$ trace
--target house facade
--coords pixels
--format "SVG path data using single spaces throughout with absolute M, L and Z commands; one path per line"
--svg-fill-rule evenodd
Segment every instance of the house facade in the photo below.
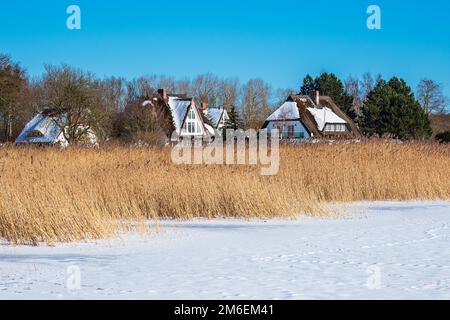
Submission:
M 361 133 L 354 122 L 338 107 L 330 97 L 326 96 L 321 96 L 319 92 L 315 91 L 310 96 L 306 95 L 290 95 L 283 104 L 268 117 L 263 125 L 263 129 L 267 129 L 270 133 L 274 128 L 279 130 L 280 139 L 307 139 L 311 138 L 350 139 L 361 137 Z
M 67 114 L 62 114 L 50 109 L 45 109 L 34 117 L 32 120 L 27 123 L 22 131 L 16 139 L 16 143 L 23 144 L 54 145 L 58 145 L 62 147 L 67 147 L 69 143 L 66 138 L 63 131 L 63 127 L 67 121 Z M 87 130 L 80 138 L 81 142 L 94 145 L 97 144 L 97 137 L 91 130 Z
M 209 121 L 213 129 L 217 130 L 220 132 L 225 127 L 226 123 L 229 119 L 229 118 L 228 114 L 225 108 L 209 108 L 205 105 L 207 104 L 202 103 L 202 111 L 204 115 Z
M 151 94 L 142 104 L 143 107 L 160 105 L 161 106 L 170 112 L 172 118 L 175 131 L 177 136 L 185 138 L 188 137 L 206 138 L 214 134 L 214 129 L 203 121 L 203 118 L 193 98 L 188 97 L 184 94 L 173 94 L 167 93 L 166 89 L 160 89 L 155 93 Z

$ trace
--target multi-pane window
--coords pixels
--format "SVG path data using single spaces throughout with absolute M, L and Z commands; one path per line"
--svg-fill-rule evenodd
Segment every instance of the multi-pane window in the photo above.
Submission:
M 273 129 L 277 129 L 279 131 L 279 135 L 280 139 L 285 139 L 298 138 L 298 136 L 300 136 L 300 132 L 296 132 L 296 125 L 294 124 L 274 124 L 273 127 Z M 302 136 L 300 137 L 302 138 L 304 137 Z
M 187 116 L 184 126 L 184 130 L 188 133 L 193 134 L 197 133 L 201 133 L 201 130 L 198 121 L 197 122 L 195 111 L 192 109 L 191 108 Z
M 275 130 L 276 128 L 279 132 L 279 137 L 282 138 L 283 138 L 283 126 L 281 125 L 275 125 Z
M 326 124 L 324 131 L 329 132 L 343 132 L 347 131 L 346 125 L 344 124 Z
M 288 138 L 290 138 L 294 137 L 294 125 L 288 125 Z

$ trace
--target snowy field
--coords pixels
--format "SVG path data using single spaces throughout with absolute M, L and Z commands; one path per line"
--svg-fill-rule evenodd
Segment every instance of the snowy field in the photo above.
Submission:
M 164 222 L 158 234 L 148 235 L 124 235 L 122 239 L 45 247 L 14 247 L 0 243 L 0 299 L 36 298 L 41 299 L 292 299 L 361 299 L 365 298 L 450 299 L 450 202 L 377 202 L 355 204 L 346 208 L 340 207 L 341 217 L 331 219 L 301 218 L 297 221 L 222 221 Z

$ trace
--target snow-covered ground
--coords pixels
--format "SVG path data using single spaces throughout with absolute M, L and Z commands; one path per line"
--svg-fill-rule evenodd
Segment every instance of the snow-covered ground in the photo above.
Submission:
M 296 299 L 375 298 L 450 299 L 450 202 L 379 202 L 354 204 L 345 209 L 346 214 L 337 218 L 301 218 L 297 221 L 222 221 L 164 222 L 158 234 L 148 235 L 126 235 L 120 240 L 114 240 L 43 247 L 14 247 L 0 244 L 0 299 L 36 298 L 51 299 L 113 299 Z

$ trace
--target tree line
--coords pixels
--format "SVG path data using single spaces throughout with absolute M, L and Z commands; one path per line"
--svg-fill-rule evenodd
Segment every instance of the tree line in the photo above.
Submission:
M 401 139 L 430 137 L 431 133 L 429 115 L 433 113 L 444 113 L 448 102 L 441 85 L 430 79 L 422 79 L 415 94 L 404 80 L 394 77 L 387 81 L 378 75 L 374 77 L 368 72 L 360 79 L 350 76 L 344 82 L 332 73 L 323 73 L 314 78 L 307 74 L 300 88 L 285 88 L 274 90 L 270 84 L 259 78 L 249 80 L 242 84 L 238 78 L 222 79 L 211 73 L 199 75 L 192 79 L 177 79 L 168 76 L 154 75 L 144 76 L 130 80 L 120 77 L 100 78 L 89 72 L 66 65 L 46 65 L 44 74 L 38 77 L 30 78 L 20 64 L 12 60 L 10 56 L 0 54 L 0 141 L 13 141 L 30 119 L 45 108 L 70 114 L 66 135 L 69 141 L 76 141 L 84 132 L 79 129 L 81 123 L 84 130 L 93 130 L 101 141 L 120 141 L 125 143 L 142 141 L 152 144 L 163 143 L 164 136 L 173 129 L 167 111 L 142 107 L 142 102 L 159 88 L 164 88 L 170 93 L 183 93 L 194 98 L 198 106 L 203 102 L 209 107 L 226 108 L 231 116 L 231 121 L 226 126 L 259 129 L 270 113 L 282 103 L 292 93 L 308 94 L 317 89 L 324 95 L 329 95 L 358 125 L 367 136 L 388 134 Z

